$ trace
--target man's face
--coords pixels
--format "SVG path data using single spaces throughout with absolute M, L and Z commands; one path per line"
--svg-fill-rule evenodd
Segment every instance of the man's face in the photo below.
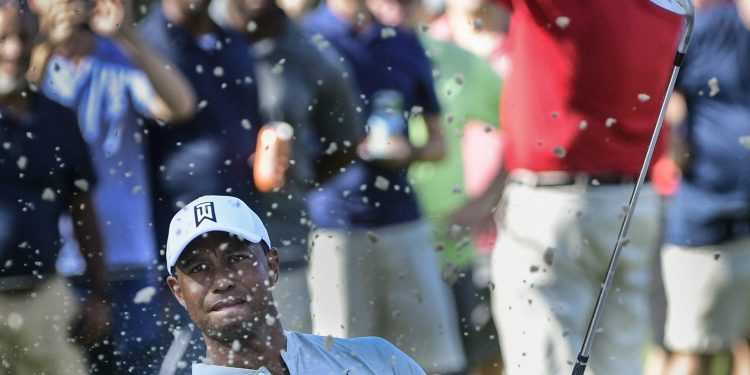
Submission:
M 278 277 L 278 258 L 276 250 L 272 249 L 265 254 L 260 244 L 253 244 L 223 232 L 212 232 L 191 242 L 179 258 L 173 277 L 169 277 L 167 281 L 173 293 L 205 335 L 215 340 L 230 343 L 237 339 L 253 337 L 260 326 L 266 324 L 266 316 L 276 316 L 271 289 Z
M 458 10 L 471 13 L 477 12 L 488 5 L 487 0 L 448 0 L 447 4 L 451 9 Z
M 176 0 L 173 2 L 182 9 L 185 13 L 192 14 L 199 14 L 206 13 L 210 4 L 211 0 Z M 236 0 L 230 0 L 233 1 L 238 1 Z
M 270 14 L 276 7 L 275 0 L 229 0 L 228 2 L 229 10 L 233 16 L 238 17 L 239 22 L 245 27 L 248 22 L 260 20 Z
M 382 23 L 389 26 L 402 26 L 409 27 L 417 4 L 418 4 L 417 0 L 367 0 L 367 6 L 371 13 Z
M 29 65 L 29 60 L 31 45 L 32 34 L 31 26 L 28 21 L 28 17 L 20 16 L 19 9 L 13 2 L 8 2 L 0 6 L 0 95 L 7 94 L 17 90 L 24 80 L 24 75 Z

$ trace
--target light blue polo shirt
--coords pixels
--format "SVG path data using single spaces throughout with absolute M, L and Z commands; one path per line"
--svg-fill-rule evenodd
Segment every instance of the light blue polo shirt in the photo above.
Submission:
M 320 375 L 334 374 L 339 375 L 349 374 L 354 375 L 385 375 L 389 374 L 400 375 L 425 375 L 424 371 L 410 358 L 386 340 L 376 337 L 369 337 L 342 339 L 336 338 L 331 339 L 321 336 L 292 332 L 285 332 L 287 340 L 287 350 L 282 353 L 282 357 L 291 375 L 313 374 Z M 192 367 L 193 375 L 269 375 L 271 374 L 264 366 L 256 370 L 244 369 L 196 363 Z

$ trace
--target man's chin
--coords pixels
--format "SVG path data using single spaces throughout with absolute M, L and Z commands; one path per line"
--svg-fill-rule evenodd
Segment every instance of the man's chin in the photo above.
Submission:
M 209 323 L 208 329 L 204 330 L 208 336 L 215 340 L 230 343 L 237 339 L 246 339 L 256 335 L 254 334 L 258 329 L 258 322 L 253 322 L 252 317 L 238 316 L 232 317 L 225 317 Z
M 26 84 L 25 78 L 22 76 L 9 76 L 4 74 L 0 74 L 0 95 L 7 95 L 22 89 Z

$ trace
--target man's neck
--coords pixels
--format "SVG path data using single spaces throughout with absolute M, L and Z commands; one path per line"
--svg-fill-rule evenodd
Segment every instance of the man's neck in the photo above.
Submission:
M 373 18 L 371 14 L 364 4 L 357 1 L 335 0 L 328 0 L 326 4 L 331 13 L 337 17 L 346 21 L 356 29 L 361 30 L 372 22 Z
M 168 0 L 164 0 L 162 3 L 162 8 L 165 18 L 172 23 L 184 29 L 194 36 L 210 33 L 215 31 L 215 24 L 211 19 L 207 11 L 193 12 L 189 12 L 172 1 Z
M 252 337 L 237 340 L 233 342 L 217 341 L 204 334 L 204 338 L 207 348 L 207 357 L 212 364 L 219 366 L 252 369 L 257 369 L 265 366 L 273 375 L 281 375 L 289 373 L 280 352 L 287 348 L 287 340 L 281 326 L 278 322 L 271 326 L 265 325 Z
M 8 94 L 0 95 L 0 108 L 5 112 L 9 114 L 16 119 L 21 119 L 28 111 L 31 104 L 31 100 L 25 87 L 22 89 L 18 89 Z
M 85 29 L 80 29 L 73 34 L 66 42 L 56 47 L 53 52 L 69 60 L 77 61 L 84 57 L 89 55 L 93 52 L 95 39 L 95 35 L 92 31 Z
M 487 6 L 487 7 L 470 10 L 459 8 L 454 8 L 446 13 L 452 29 L 456 30 L 456 32 L 469 37 L 484 34 L 494 34 L 502 31 L 505 19 L 503 11 L 495 7 Z
M 255 29 L 249 28 L 247 24 L 242 24 L 243 21 L 237 17 L 230 15 L 232 26 L 235 30 L 237 30 L 247 39 L 252 42 L 257 42 L 269 38 L 274 38 L 279 36 L 283 33 L 285 22 L 285 14 L 283 10 L 279 8 L 275 8 L 268 11 L 268 13 L 258 19 L 250 21 L 255 23 L 253 28 Z

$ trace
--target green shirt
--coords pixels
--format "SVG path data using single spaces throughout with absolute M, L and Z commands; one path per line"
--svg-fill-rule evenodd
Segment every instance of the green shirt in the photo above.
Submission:
M 450 262 L 464 268 L 471 263 L 473 249 L 469 238 L 450 239 L 443 223 L 446 216 L 466 203 L 469 199 L 464 187 L 463 163 L 461 147 L 464 123 L 469 120 L 480 120 L 497 128 L 499 121 L 498 111 L 501 81 L 488 62 L 474 54 L 452 43 L 435 40 L 423 33 L 418 33 L 432 65 L 436 91 L 442 108 L 442 126 L 447 148 L 446 158 L 438 162 L 419 162 L 412 165 L 409 171 L 409 177 L 415 191 L 424 215 L 431 221 L 436 241 L 443 249 L 441 257 L 444 262 Z M 409 127 L 411 140 L 416 145 L 424 144 L 428 138 L 426 128 L 422 119 L 414 119 Z

